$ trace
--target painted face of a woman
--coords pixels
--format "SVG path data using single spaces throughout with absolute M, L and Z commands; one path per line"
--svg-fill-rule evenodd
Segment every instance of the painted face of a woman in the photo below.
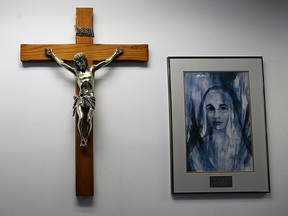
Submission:
M 228 93 L 223 91 L 224 90 L 213 90 L 207 94 L 205 101 L 205 106 L 208 124 L 212 127 L 215 132 L 219 132 L 224 130 L 226 127 L 229 119 L 230 113 L 230 111 L 232 107 L 232 100 Z

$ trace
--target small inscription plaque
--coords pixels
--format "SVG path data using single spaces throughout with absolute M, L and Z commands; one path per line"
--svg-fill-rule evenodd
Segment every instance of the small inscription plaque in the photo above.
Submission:
M 232 187 L 232 176 L 210 176 L 210 186 L 211 188 L 216 187 Z
M 77 27 L 75 26 L 76 35 L 79 36 L 94 37 L 94 33 L 93 28 L 89 27 Z

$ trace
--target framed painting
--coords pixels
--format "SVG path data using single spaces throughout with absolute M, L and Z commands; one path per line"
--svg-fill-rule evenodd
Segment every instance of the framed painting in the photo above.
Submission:
M 238 192 L 261 192 L 266 193 L 270 192 L 266 122 L 264 85 L 263 62 L 263 57 L 168 57 L 168 75 L 169 97 L 171 163 L 171 190 L 173 194 L 182 193 L 215 193 Z

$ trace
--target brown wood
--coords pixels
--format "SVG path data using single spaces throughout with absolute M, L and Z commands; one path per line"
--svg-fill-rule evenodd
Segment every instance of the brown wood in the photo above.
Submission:
M 103 44 L 21 44 L 21 61 L 25 62 L 26 61 L 52 61 L 44 52 L 44 48 L 51 48 L 56 55 L 60 58 L 67 61 L 72 61 L 75 54 L 79 52 L 84 52 L 87 57 L 87 59 L 95 61 L 100 61 L 105 59 L 110 56 L 115 52 L 116 48 L 124 48 L 124 53 L 115 60 L 124 61 L 141 61 L 148 62 L 148 45 L 144 44 L 131 45 L 123 44 L 111 44 L 107 45 Z
M 93 28 L 93 8 L 77 8 L 76 11 L 76 27 L 89 27 Z M 93 37 L 90 37 L 76 36 L 76 44 L 93 44 Z
M 48 57 L 47 57 L 44 51 L 45 48 L 51 48 L 59 58 L 68 61 L 72 61 L 76 53 L 81 52 L 85 53 L 88 60 L 88 64 L 92 65 L 94 61 L 100 61 L 105 59 L 113 54 L 117 48 L 124 48 L 124 54 L 123 54 L 115 60 L 130 61 L 141 61 L 148 62 L 148 45 L 146 44 L 93 44 L 93 38 L 84 36 L 76 36 L 76 44 L 21 44 L 20 58 L 22 62 L 31 61 L 41 61 L 52 60 Z M 88 147 L 84 149 L 80 147 L 80 137 L 77 125 L 77 117 L 76 115 L 75 140 L 76 180 L 76 196 L 94 196 L 94 180 L 93 175 L 94 171 L 93 164 L 93 129 L 91 132 L 89 138 Z M 76 27 L 93 27 L 93 8 L 76 8 Z M 76 94 L 78 94 L 79 90 L 78 86 L 76 84 Z
M 76 115 L 75 122 L 75 166 L 76 174 L 75 172 L 76 190 L 76 196 L 94 196 L 94 172 L 93 151 L 93 127 L 88 139 L 88 145 L 86 149 L 80 147 L 81 138 L 77 126 L 78 119 L 78 115 Z M 93 27 L 93 8 L 76 8 L 76 27 Z M 76 44 L 85 44 L 89 45 L 93 44 L 93 37 L 82 37 L 76 36 Z M 93 64 L 92 58 L 87 58 L 89 65 Z M 79 92 L 79 88 L 76 83 L 76 94 L 80 93 Z M 86 54 L 86 49 L 85 52 Z M 82 52 L 84 51 L 79 51 Z

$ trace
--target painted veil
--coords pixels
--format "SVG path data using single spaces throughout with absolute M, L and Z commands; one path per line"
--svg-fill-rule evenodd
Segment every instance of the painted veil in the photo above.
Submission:
M 249 100 L 248 73 L 242 72 L 190 72 L 185 72 L 184 79 L 185 83 L 186 133 L 187 157 L 187 171 L 197 172 L 214 171 L 253 171 L 253 164 L 251 136 Z M 207 112 L 214 112 L 219 108 L 206 103 L 209 99 L 213 105 L 218 104 L 224 104 L 225 109 L 219 111 L 226 112 L 227 123 L 220 133 L 216 133 L 208 118 L 212 121 Z M 213 110 L 206 109 L 211 105 Z M 217 122 L 216 125 L 221 123 Z

